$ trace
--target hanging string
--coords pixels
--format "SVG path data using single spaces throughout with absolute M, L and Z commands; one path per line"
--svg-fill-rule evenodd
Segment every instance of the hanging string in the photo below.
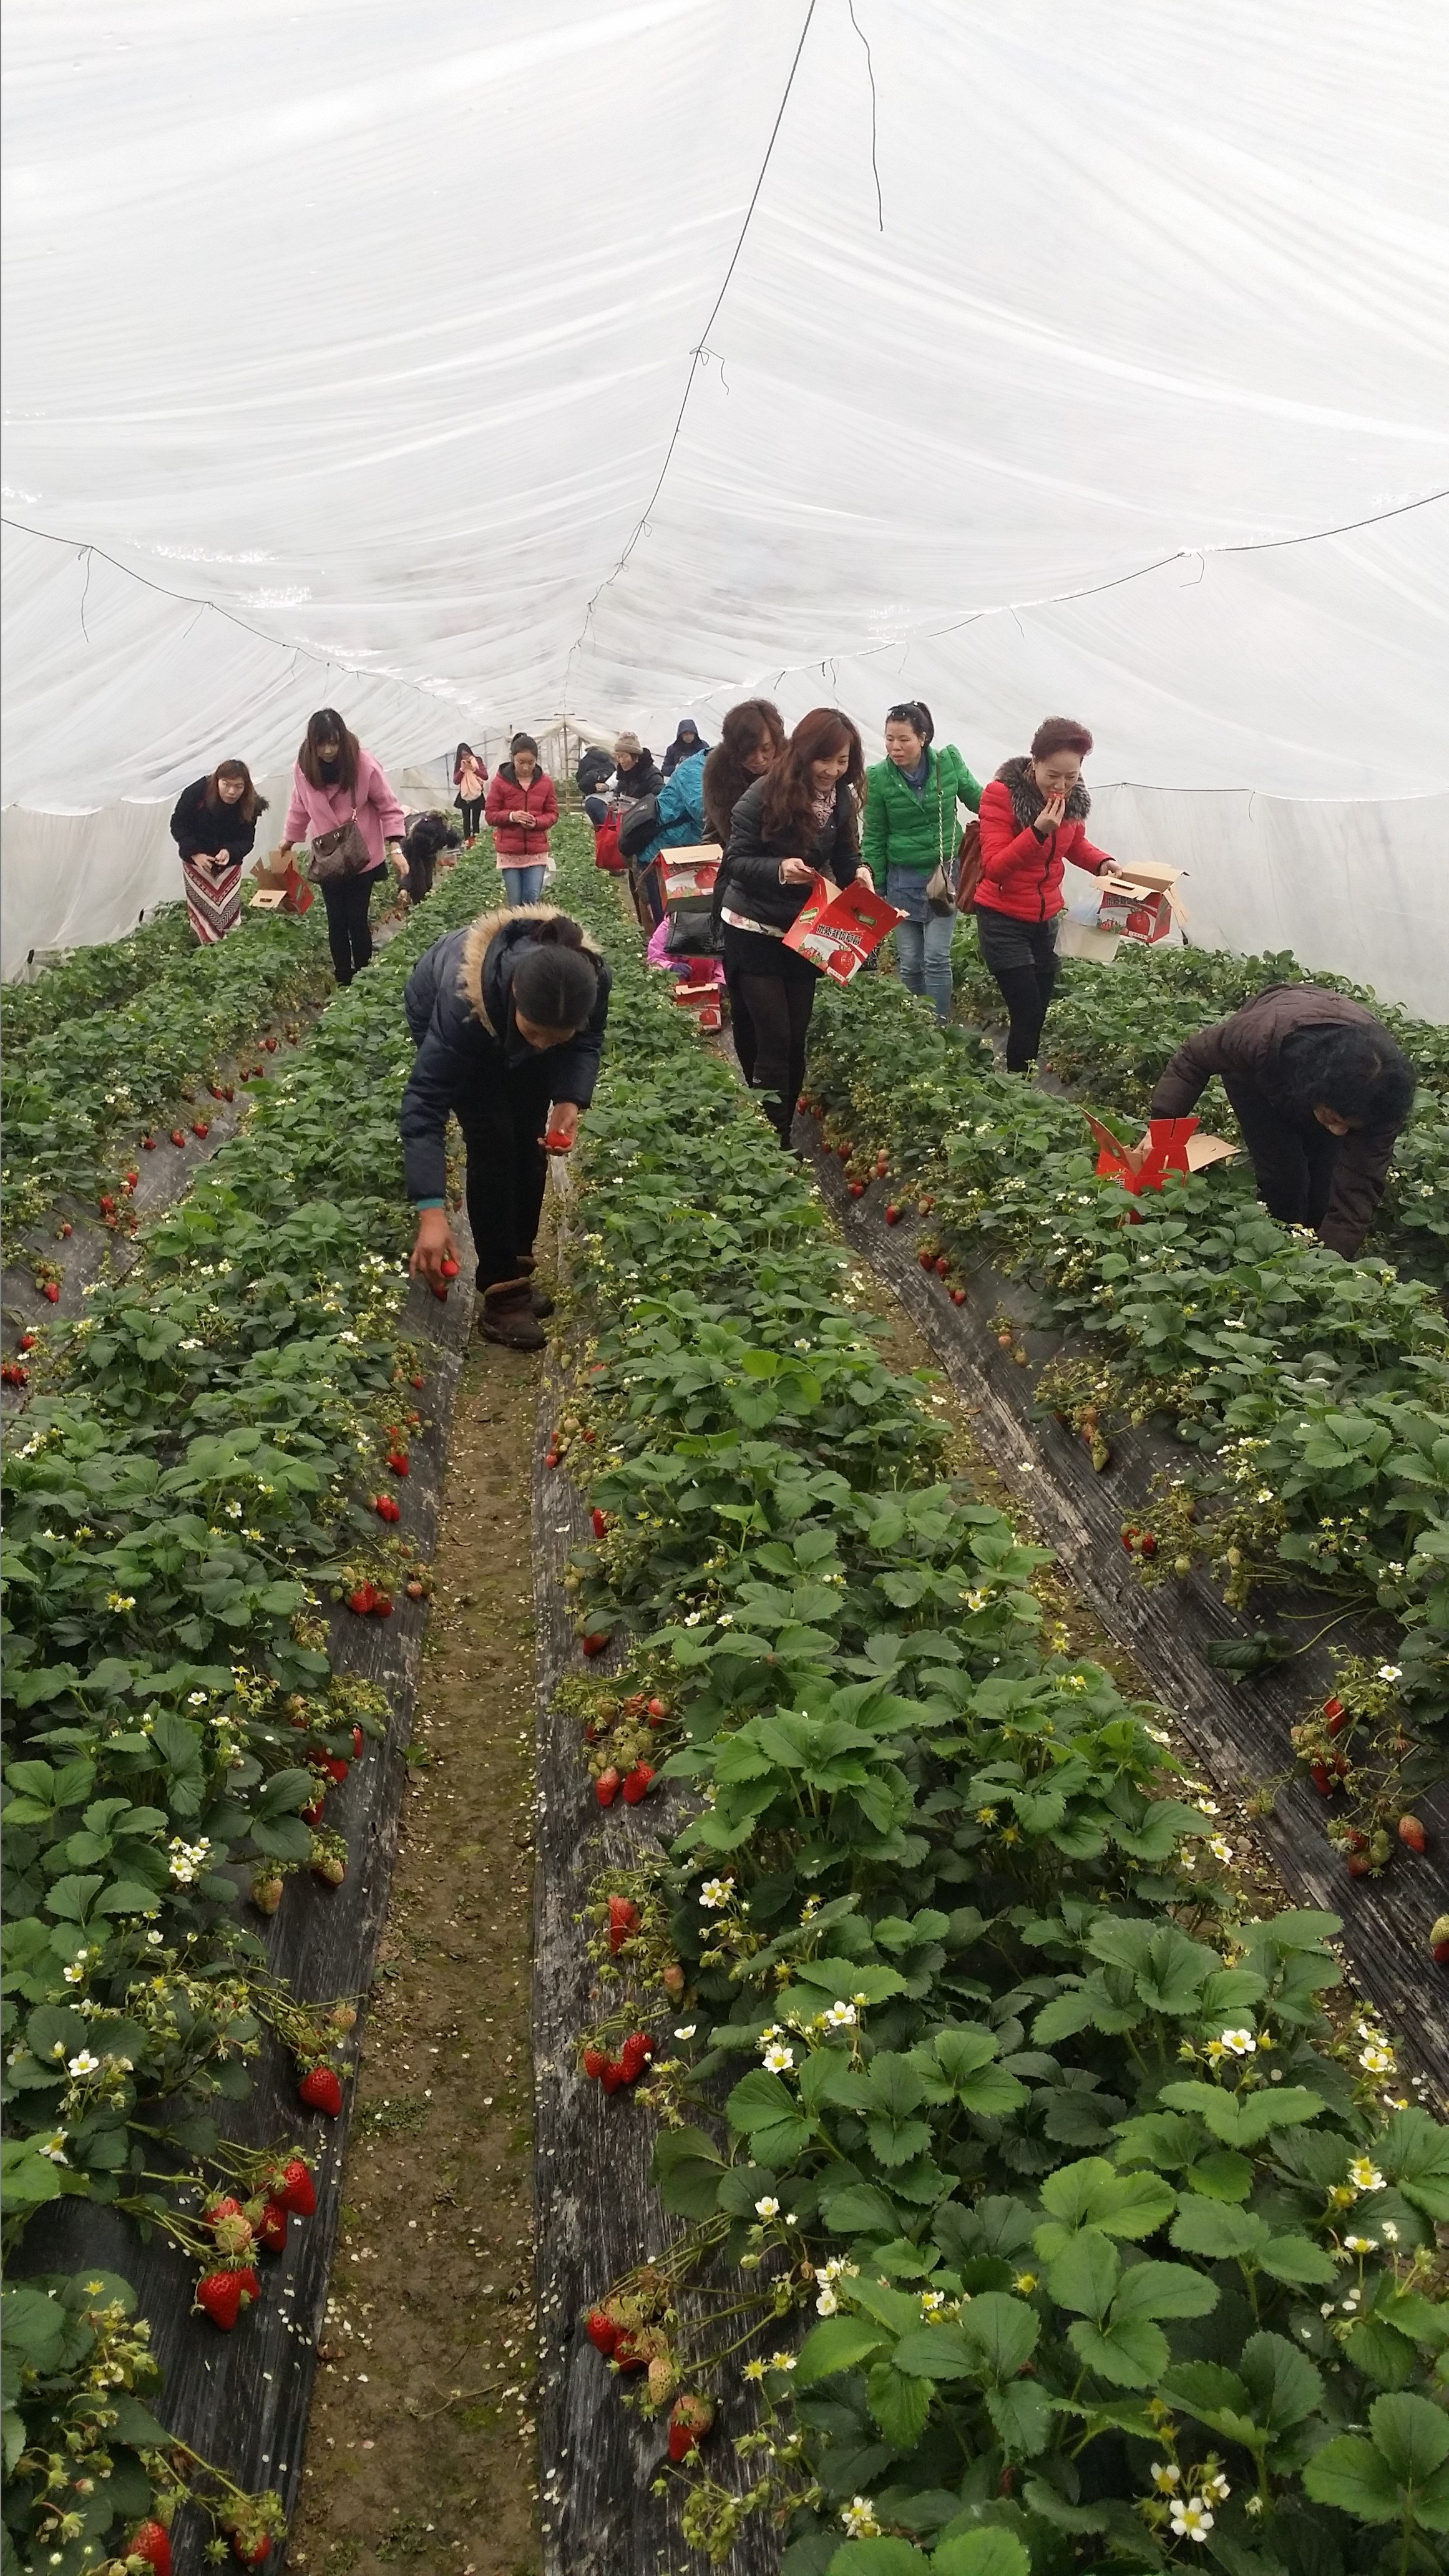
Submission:
M 878 208 L 878 229 L 884 234 L 883 200 L 877 158 L 877 96 L 870 44 L 856 17 L 854 0 L 847 0 L 851 23 L 865 51 L 871 100 L 871 163 Z

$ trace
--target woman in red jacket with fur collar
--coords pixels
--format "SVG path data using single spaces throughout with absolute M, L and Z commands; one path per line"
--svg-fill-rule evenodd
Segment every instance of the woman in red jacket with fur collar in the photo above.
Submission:
M 1026 1072 L 1037 1054 L 1057 972 L 1055 916 L 1064 909 L 1062 885 L 1066 860 L 1094 875 L 1113 864 L 1108 854 L 1091 844 L 1084 829 L 1091 802 L 1081 779 L 1082 761 L 1094 746 L 1091 732 L 1073 720 L 1055 717 L 1039 726 L 1028 757 L 1008 760 L 983 792 L 980 809 L 981 875 L 974 899 L 982 955 L 1004 997 L 1009 1016 L 1006 1069 Z

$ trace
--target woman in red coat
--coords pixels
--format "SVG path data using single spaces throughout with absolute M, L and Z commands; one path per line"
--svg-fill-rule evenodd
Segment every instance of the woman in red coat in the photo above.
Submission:
M 509 756 L 495 772 L 487 794 L 486 819 L 493 832 L 495 854 L 512 908 L 538 902 L 547 876 L 551 829 L 559 818 L 555 784 L 539 766 L 537 741 L 521 731 L 513 736 Z
M 1025 1072 L 1036 1058 L 1057 972 L 1055 917 L 1065 908 L 1062 887 L 1065 860 L 1095 875 L 1112 864 L 1108 854 L 1090 844 L 1084 827 L 1091 802 L 1081 779 L 1082 760 L 1094 748 L 1091 732 L 1071 719 L 1053 718 L 1039 726 L 1028 757 L 1008 760 L 983 792 L 980 809 L 981 876 L 974 900 L 982 955 L 1006 1002 L 1009 1018 L 1006 1069 Z

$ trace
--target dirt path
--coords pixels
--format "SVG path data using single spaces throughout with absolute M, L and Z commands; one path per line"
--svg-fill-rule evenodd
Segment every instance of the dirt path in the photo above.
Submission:
M 530 1972 L 534 1710 L 529 1467 L 539 1363 L 475 1343 L 458 1392 L 402 1842 L 360 2072 L 332 2294 L 289 2563 L 315 2576 L 533 2576 L 539 2563 L 534 2394 Z

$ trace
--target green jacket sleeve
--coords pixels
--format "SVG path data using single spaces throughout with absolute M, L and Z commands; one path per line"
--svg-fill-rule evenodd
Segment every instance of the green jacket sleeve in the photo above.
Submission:
M 956 773 L 955 796 L 970 808 L 973 814 L 979 814 L 982 794 L 982 787 L 968 767 L 954 745 L 948 747 L 948 755 L 954 762 Z
M 886 788 L 884 782 L 873 769 L 867 773 L 868 790 L 862 829 L 862 861 L 870 870 L 876 890 L 883 894 L 886 886 L 889 830 L 886 809 Z

